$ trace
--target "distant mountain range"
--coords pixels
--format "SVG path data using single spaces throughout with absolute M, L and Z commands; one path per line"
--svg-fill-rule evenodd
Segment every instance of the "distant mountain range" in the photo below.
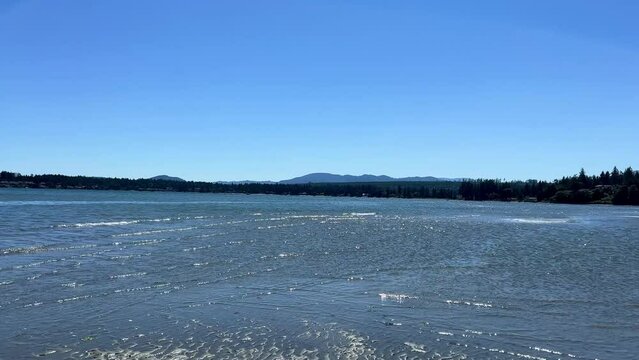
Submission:
M 357 176 L 353 175 L 342 175 L 327 173 L 313 173 L 286 180 L 279 181 L 282 184 L 294 184 L 317 183 L 341 183 L 364 182 L 425 182 L 448 181 L 460 181 L 463 179 L 439 178 L 430 176 L 422 177 L 411 177 L 395 178 L 384 175 L 374 175 L 366 174 Z
M 158 180 L 173 181 L 177 181 L 183 182 L 187 181 L 183 179 L 178 177 L 174 177 L 166 175 L 157 175 L 159 176 L 155 176 L 148 179 L 153 180 Z
M 251 180 L 229 181 L 217 181 L 217 183 L 224 184 L 296 184 L 319 183 L 355 183 L 378 182 L 427 182 L 450 181 L 461 181 L 464 179 L 450 178 L 440 178 L 431 176 L 421 177 L 411 177 L 395 178 L 384 175 L 373 175 L 369 174 L 359 175 L 343 175 L 327 173 L 312 173 L 306 175 L 276 182 L 272 181 L 257 181 Z M 159 175 L 149 179 L 152 180 L 178 181 L 182 182 L 187 181 L 181 178 L 165 175 Z

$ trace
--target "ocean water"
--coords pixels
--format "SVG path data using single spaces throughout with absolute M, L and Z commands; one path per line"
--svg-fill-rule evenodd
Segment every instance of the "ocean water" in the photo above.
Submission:
M 62 190 L 0 189 L 0 359 L 44 358 L 49 359 L 491 359 L 639 359 L 639 208 L 627 207 L 418 200 Z

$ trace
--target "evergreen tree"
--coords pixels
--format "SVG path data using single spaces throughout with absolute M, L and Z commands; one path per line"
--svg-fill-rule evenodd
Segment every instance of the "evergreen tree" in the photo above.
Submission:
M 620 185 L 622 181 L 622 178 L 620 173 L 616 166 L 615 166 L 611 174 L 611 184 L 614 185 Z
M 578 176 L 578 180 L 581 184 L 581 188 L 586 187 L 587 187 L 589 182 L 585 172 L 584 168 L 581 168 L 580 172 Z
M 634 182 L 634 172 L 631 167 L 629 167 L 624 171 L 623 176 L 623 185 L 627 185 L 628 186 L 633 184 Z

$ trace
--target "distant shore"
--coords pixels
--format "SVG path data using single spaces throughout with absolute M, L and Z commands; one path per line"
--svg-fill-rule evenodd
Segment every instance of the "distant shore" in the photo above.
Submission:
M 579 174 L 551 182 L 534 180 L 520 181 L 507 181 L 484 179 L 456 181 L 397 182 L 287 184 L 277 183 L 231 183 L 180 181 L 151 179 L 137 179 L 73 176 L 52 174 L 36 175 L 26 175 L 4 171 L 0 172 L 0 188 L 26 188 L 153 191 L 258 194 L 327 196 L 350 197 L 447 199 L 481 201 L 532 202 L 543 202 L 573 204 L 594 204 L 639 205 L 639 173 L 629 168 L 621 174 L 615 167 L 611 173 L 607 172 L 597 176 L 586 176 L 583 170 Z

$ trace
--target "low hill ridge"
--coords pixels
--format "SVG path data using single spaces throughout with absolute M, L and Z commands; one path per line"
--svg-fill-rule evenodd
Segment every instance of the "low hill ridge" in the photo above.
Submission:
M 183 182 L 187 181 L 181 178 L 165 175 L 157 175 L 159 176 L 155 176 L 148 179 L 152 180 L 156 180 L 173 181 L 178 181 Z
M 439 178 L 431 176 L 421 177 L 413 177 L 395 178 L 385 175 L 374 175 L 370 174 L 356 175 L 343 175 L 328 173 L 313 173 L 294 178 L 280 181 L 281 184 L 294 184 L 317 183 L 340 183 L 363 182 L 424 182 L 447 181 L 459 181 L 460 179 Z

